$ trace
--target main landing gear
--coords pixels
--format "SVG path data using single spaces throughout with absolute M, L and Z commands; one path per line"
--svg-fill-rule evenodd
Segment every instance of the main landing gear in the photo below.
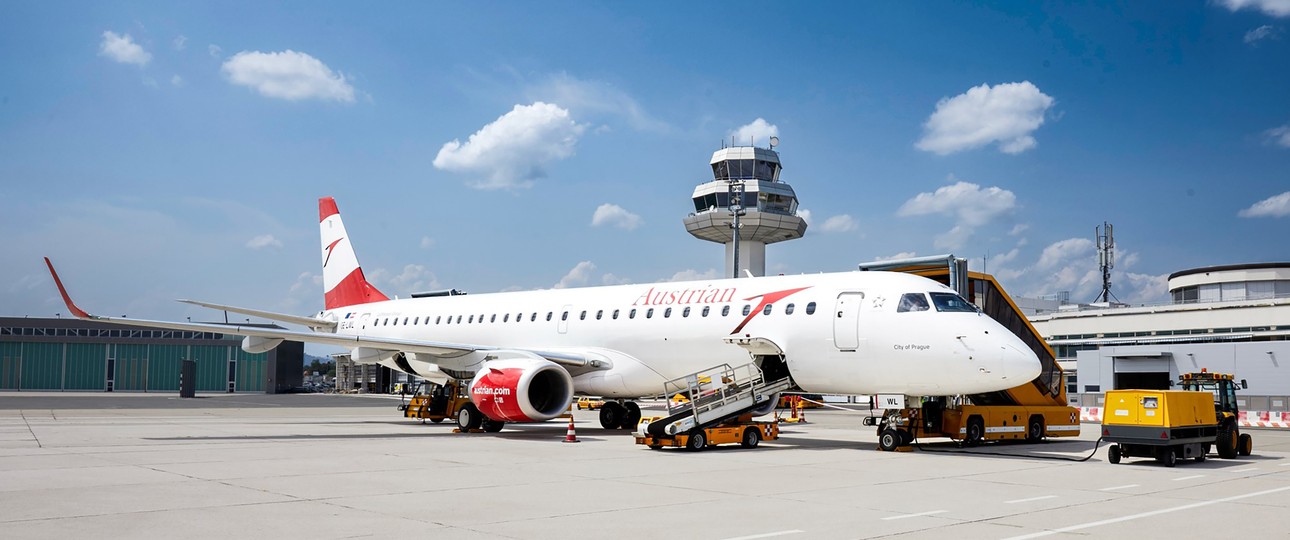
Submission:
M 641 412 L 638 404 L 631 401 L 624 402 L 608 401 L 600 408 L 599 417 L 603 429 L 635 429 L 641 420 Z

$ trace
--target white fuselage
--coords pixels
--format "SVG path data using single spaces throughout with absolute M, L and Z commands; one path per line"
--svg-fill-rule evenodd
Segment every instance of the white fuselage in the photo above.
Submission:
M 846 272 L 840 273 L 580 288 L 390 300 L 331 309 L 319 316 L 339 322 L 336 332 L 348 335 L 427 340 L 533 350 L 570 352 L 603 361 L 610 369 L 571 371 L 577 393 L 621 397 L 639 397 L 663 393 L 665 381 L 725 363 L 736 366 L 753 360 L 749 352 L 727 338 L 756 338 L 781 351 L 794 381 L 806 392 L 851 394 L 953 395 L 995 391 L 1022 385 L 1040 374 L 1040 362 L 1022 341 L 992 319 L 972 311 L 940 311 L 935 304 L 921 311 L 898 311 L 898 304 L 907 293 L 954 294 L 948 287 L 915 275 L 881 272 Z M 489 354 L 478 352 L 453 356 L 407 355 L 414 374 L 461 373 L 477 371 Z M 387 356 L 381 364 L 402 369 Z

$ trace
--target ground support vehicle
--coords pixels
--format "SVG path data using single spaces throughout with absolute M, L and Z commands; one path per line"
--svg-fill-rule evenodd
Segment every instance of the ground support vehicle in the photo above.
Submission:
M 865 418 L 865 424 L 877 427 L 881 450 L 891 450 L 910 444 L 913 440 L 931 437 L 946 437 L 966 445 L 975 445 L 985 441 L 1011 441 L 1039 442 L 1045 438 L 1078 436 L 1080 428 L 1079 409 L 1068 405 L 1064 375 L 1053 351 L 992 275 L 967 271 L 966 260 L 949 255 L 860 265 L 862 269 L 906 272 L 929 278 L 949 286 L 980 309 L 981 313 L 996 320 L 1025 342 L 1045 366 L 1040 376 L 1019 386 L 1002 391 L 976 395 L 922 398 L 910 405 L 906 396 L 875 395 L 874 407 L 885 410 L 883 416 Z
M 604 406 L 605 401 L 596 398 L 583 396 L 578 398 L 576 401 L 576 407 L 580 410 L 596 410 Z
M 745 448 L 755 448 L 763 441 L 772 441 L 777 439 L 779 435 L 778 423 L 771 421 L 752 421 L 752 414 L 744 414 L 715 426 L 699 429 L 694 429 L 680 434 L 655 436 L 647 432 L 635 434 L 636 444 L 642 444 L 656 450 L 666 447 L 681 447 L 694 451 L 723 444 L 739 443 Z M 661 419 L 662 417 L 643 418 L 642 421 L 653 421 Z
M 423 423 L 427 420 L 434 423 L 440 423 L 446 419 L 456 421 L 461 432 L 477 431 L 494 432 L 500 431 L 504 423 L 492 421 L 482 414 L 471 401 L 468 392 L 468 382 L 449 379 L 446 383 L 442 384 L 427 381 L 423 383 L 419 383 L 414 387 L 412 400 L 399 406 L 406 418 L 420 419 Z
M 1125 457 L 1151 457 L 1168 467 L 1173 467 L 1179 459 L 1193 459 L 1204 462 L 1212 446 L 1221 458 L 1230 459 L 1252 453 L 1252 438 L 1247 434 L 1240 434 L 1237 420 L 1239 413 L 1235 396 L 1236 383 L 1230 374 L 1212 374 L 1203 370 L 1199 373 L 1183 374 L 1180 378 L 1184 390 L 1111 390 L 1106 393 L 1102 432 L 1104 440 L 1113 443 L 1108 449 L 1108 460 L 1115 465 Z
M 766 381 L 762 371 L 754 362 L 734 368 L 724 364 L 665 382 L 665 394 L 670 394 L 679 389 L 685 400 L 669 400 L 668 416 L 643 420 L 636 430 L 636 442 L 657 449 L 667 446 L 682 446 L 692 450 L 699 450 L 712 445 L 739 441 L 746 447 L 755 447 L 762 439 L 778 437 L 778 426 L 773 422 L 754 422 L 750 418 L 771 413 L 778 402 L 776 395 L 792 386 L 791 380 L 787 377 L 772 381 Z

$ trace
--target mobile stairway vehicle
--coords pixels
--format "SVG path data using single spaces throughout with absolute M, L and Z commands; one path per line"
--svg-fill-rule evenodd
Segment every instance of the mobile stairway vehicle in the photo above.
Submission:
M 635 439 L 637 444 L 644 444 L 655 450 L 665 447 L 682 447 L 695 451 L 718 444 L 737 442 L 748 448 L 756 447 L 761 440 L 772 440 L 778 437 L 778 425 L 774 422 L 756 422 L 751 417 L 769 414 L 778 403 L 777 394 L 790 388 L 793 382 L 787 377 L 772 381 L 766 381 L 762 371 L 756 364 L 752 363 L 733 368 L 725 364 L 665 382 L 665 395 L 682 394 L 687 400 L 668 400 L 668 416 L 654 419 L 643 419 L 636 430 Z

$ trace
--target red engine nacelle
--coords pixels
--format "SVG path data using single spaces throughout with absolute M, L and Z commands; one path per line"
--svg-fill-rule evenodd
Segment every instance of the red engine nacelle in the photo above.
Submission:
M 573 385 L 571 377 L 565 369 L 550 361 L 538 358 L 496 359 L 485 363 L 470 384 L 470 399 L 482 414 L 495 421 L 513 422 L 544 421 L 568 411 L 573 397 Z

